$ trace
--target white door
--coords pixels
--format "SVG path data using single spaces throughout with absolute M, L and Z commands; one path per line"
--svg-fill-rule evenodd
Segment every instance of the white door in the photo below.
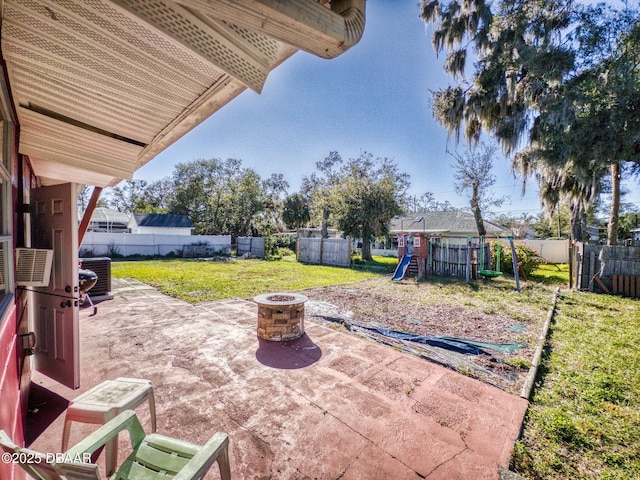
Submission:
M 66 183 L 57 186 L 34 188 L 31 193 L 31 199 L 36 208 L 32 213 L 33 247 L 53 249 L 53 262 L 49 287 L 35 288 L 34 299 L 34 327 L 36 335 L 35 369 L 70 388 L 79 388 L 79 336 L 78 281 L 78 261 L 77 184 Z

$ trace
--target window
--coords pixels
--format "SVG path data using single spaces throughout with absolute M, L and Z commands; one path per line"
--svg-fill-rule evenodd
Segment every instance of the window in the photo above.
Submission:
M 13 265 L 12 214 L 12 201 L 11 178 L 10 174 L 14 131 L 13 126 L 10 122 L 0 121 L 2 128 L 2 161 L 0 164 L 0 316 L 4 314 L 10 300 L 14 285 L 13 270 L 12 265 Z

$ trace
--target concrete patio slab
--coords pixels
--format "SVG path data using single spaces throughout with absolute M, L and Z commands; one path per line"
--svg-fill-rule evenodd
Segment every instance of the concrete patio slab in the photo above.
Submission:
M 243 479 L 499 479 L 499 467 L 507 467 L 527 406 L 526 400 L 434 364 L 319 324 L 307 322 L 305 336 L 289 342 L 269 342 L 256 337 L 257 308 L 252 301 L 236 299 L 192 305 L 163 295 L 151 287 L 135 281 L 113 279 L 113 300 L 99 303 L 97 316 L 90 316 L 91 310 L 81 311 L 81 389 L 74 392 L 37 373 L 33 379 L 38 412 L 29 414 L 28 425 L 32 448 L 46 452 L 59 452 L 63 420 L 60 397 L 69 400 L 104 380 L 124 376 L 150 379 L 154 385 L 159 433 L 204 443 L 216 430 L 229 433 L 232 477 Z M 71 444 L 96 426 L 73 424 Z M 144 405 L 137 410 L 145 428 L 151 428 L 147 410 Z M 123 458 L 127 439 L 120 437 Z M 207 477 L 219 478 L 215 466 Z

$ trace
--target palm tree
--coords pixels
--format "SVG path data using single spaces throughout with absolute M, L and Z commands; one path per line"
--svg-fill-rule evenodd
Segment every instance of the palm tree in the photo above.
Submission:
M 308 223 L 310 220 L 310 212 L 308 203 L 302 195 L 297 193 L 287 197 L 284 202 L 284 206 L 282 216 L 284 223 L 290 228 L 294 227 L 297 229 Z

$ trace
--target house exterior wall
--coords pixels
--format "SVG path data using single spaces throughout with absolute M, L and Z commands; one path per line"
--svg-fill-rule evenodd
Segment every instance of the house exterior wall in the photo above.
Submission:
M 131 233 L 136 234 L 149 234 L 172 235 L 183 235 L 190 236 L 193 229 L 191 228 L 167 227 L 155 227 L 135 226 L 131 228 Z
M 13 291 L 1 292 L 5 295 L 0 297 L 0 428 L 10 436 L 14 442 L 20 445 L 24 445 L 27 405 L 30 382 L 31 366 L 30 357 L 26 357 L 21 335 L 30 332 L 31 313 L 28 300 L 29 294 L 23 290 L 19 290 L 14 287 Z M 29 215 L 21 212 L 19 207 L 29 202 L 32 179 L 31 167 L 18 156 L 15 149 L 11 149 L 11 158 L 4 162 L 11 177 L 11 202 L 2 201 L 2 219 L 10 221 L 11 248 L 30 246 L 30 234 Z M 25 478 L 24 472 L 11 463 L 0 462 L 0 480 L 21 480 Z M 8 262 L 9 272 L 5 272 L 5 281 L 9 285 L 13 285 L 13 273 L 15 266 L 12 262 Z
M 8 305 L 0 322 L 0 399 L 0 429 L 4 430 L 16 443 L 24 442 L 23 419 L 23 412 L 21 404 L 20 385 L 18 370 L 18 363 L 19 359 L 17 342 L 18 338 L 16 334 L 17 325 L 15 304 L 10 299 L 10 304 Z M 14 469 L 12 464 L 0 461 L 0 478 L 10 480 L 14 479 Z

